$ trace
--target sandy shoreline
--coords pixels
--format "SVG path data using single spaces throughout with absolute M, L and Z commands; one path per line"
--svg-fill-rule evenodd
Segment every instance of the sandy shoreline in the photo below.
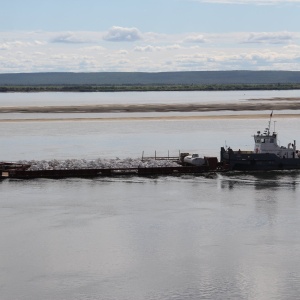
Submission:
M 111 117 L 101 118 L 102 117 L 96 118 L 39 118 L 17 119 L 0 119 L 0 123 L 8 123 L 31 122 L 107 122 L 112 121 L 110 122 L 117 121 L 156 121 L 163 120 L 167 121 L 186 120 L 186 121 L 193 120 L 209 120 L 244 119 L 268 119 L 270 116 L 270 114 L 259 114 L 255 115 L 251 114 L 238 114 L 236 115 L 216 115 L 194 116 L 170 116 L 148 117 L 117 117 L 109 118 Z M 300 118 L 300 111 L 299 114 L 276 114 L 276 118 Z
M 276 114 L 276 118 L 300 118 L 300 98 L 269 98 L 263 99 L 250 99 L 247 101 L 239 103 L 216 103 L 206 104 L 190 103 L 184 104 L 180 103 L 170 104 L 115 104 L 93 105 L 69 106 L 32 106 L 0 107 L 0 116 L 13 113 L 22 114 L 22 118 L 13 118 L 0 119 L 0 123 L 7 122 L 47 122 L 70 121 L 74 122 L 85 121 L 114 121 L 171 120 L 198 120 L 221 119 L 258 119 L 269 118 L 270 114 L 260 113 L 263 111 L 274 111 Z M 129 115 L 132 113 L 169 113 L 171 112 L 182 113 L 182 116 L 170 116 L 166 115 L 158 116 L 140 116 L 134 117 Z M 94 117 L 79 116 L 85 113 L 98 113 L 100 116 Z M 184 113 L 205 113 L 205 115 L 186 116 Z M 32 114 L 44 114 L 46 118 L 36 117 L 31 117 Z M 114 117 L 101 116 L 102 113 L 114 113 Z M 46 117 L 49 113 L 58 115 L 56 117 Z M 115 116 L 119 113 L 125 113 L 129 116 Z M 77 117 L 67 116 L 63 116 L 60 114 L 73 114 Z M 295 111 L 293 113 L 280 112 L 285 110 Z M 226 111 L 226 115 L 219 114 Z
M 247 111 L 267 111 L 278 110 L 276 111 L 285 110 L 296 110 L 300 109 L 300 98 L 296 98 L 292 101 L 284 101 L 272 102 L 267 99 L 261 99 L 262 102 L 252 101 L 247 101 L 240 103 L 202 103 L 200 104 L 196 103 L 154 104 L 114 104 L 92 105 L 68 106 L 27 106 L 5 107 L 0 107 L 0 113 L 59 113 L 124 113 L 169 112 L 211 112 L 232 111 L 236 112 Z

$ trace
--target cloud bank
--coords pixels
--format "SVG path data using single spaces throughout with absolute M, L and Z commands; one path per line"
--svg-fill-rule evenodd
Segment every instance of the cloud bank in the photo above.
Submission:
M 114 42 L 132 42 L 137 41 L 142 39 L 142 36 L 140 32 L 137 28 L 127 28 L 115 26 L 111 27 L 108 32 L 104 37 L 104 40 Z
M 206 40 L 203 35 L 193 35 L 186 37 L 184 41 L 190 43 L 205 43 L 206 41 Z
M 280 44 L 285 44 L 290 42 L 294 39 L 294 35 L 291 33 L 287 32 L 283 32 L 271 33 L 262 32 L 260 33 L 250 33 L 246 40 L 245 39 L 245 43 L 261 43 Z
M 52 41 L 54 43 L 83 43 L 87 42 L 85 40 L 80 38 L 75 35 L 70 33 L 65 33 L 67 34 L 63 34 L 56 36 L 58 37 L 53 38 Z
M 149 72 L 172 71 L 215 70 L 237 70 L 241 69 L 256 70 L 300 70 L 300 32 L 253 32 L 209 33 L 198 32 L 178 34 L 170 34 L 142 33 L 136 28 L 124 28 L 115 26 L 105 32 L 13 32 L 4 32 L 0 37 L 0 73 L 27 72 L 64 72 L 138 71 Z

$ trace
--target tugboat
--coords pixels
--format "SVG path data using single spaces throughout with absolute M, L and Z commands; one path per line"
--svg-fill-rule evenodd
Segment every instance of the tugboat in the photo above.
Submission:
M 226 149 L 222 146 L 220 157 L 222 163 L 228 165 L 230 170 L 249 171 L 254 171 L 261 170 L 259 171 L 278 170 L 291 170 L 300 169 L 300 152 L 296 148 L 296 142 L 295 140 L 286 147 L 278 145 L 278 139 L 277 141 L 278 134 L 274 131 L 271 135 L 270 128 L 273 111 L 270 116 L 270 120 L 268 126 L 262 134 L 259 130 L 254 136 L 255 147 L 253 151 L 234 151 L 230 148 Z

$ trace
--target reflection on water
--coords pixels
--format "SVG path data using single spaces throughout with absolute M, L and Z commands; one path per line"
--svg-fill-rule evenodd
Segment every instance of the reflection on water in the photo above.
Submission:
M 300 171 L 271 171 L 269 172 L 230 172 L 219 177 L 220 183 L 219 185 L 221 189 L 225 189 L 235 193 L 245 189 L 246 195 L 237 200 L 240 202 L 245 196 L 247 200 L 252 194 L 252 200 L 254 201 L 257 214 L 263 216 L 264 219 L 259 221 L 272 226 L 277 220 L 278 214 L 281 214 L 278 210 L 283 208 L 280 206 L 288 205 L 290 200 L 294 201 L 298 197 L 299 191 L 300 175 Z M 251 193 L 249 190 L 250 187 Z
M 145 178 L 140 177 L 50 180 L 3 180 L 0 184 L 0 237 L 2 241 L 0 252 L 0 279 L 3 299 L 172 299 L 283 299 L 288 295 L 293 299 L 297 298 L 300 287 L 298 280 L 300 267 L 297 254 L 300 246 L 299 225 L 299 173 L 278 174 L 223 174 L 212 177 L 190 176 Z M 288 183 L 292 177 L 294 181 L 293 190 Z
M 291 190 L 295 190 L 297 185 L 300 183 L 299 179 L 300 171 L 298 170 L 291 171 L 269 171 L 265 172 L 261 171 L 253 172 L 237 172 L 239 171 L 232 172 L 228 172 L 219 176 L 220 180 L 221 180 L 220 185 L 221 188 L 227 188 L 231 189 L 235 187 L 239 188 L 242 185 L 247 185 L 254 186 L 258 190 L 271 189 L 284 188 L 288 188 Z

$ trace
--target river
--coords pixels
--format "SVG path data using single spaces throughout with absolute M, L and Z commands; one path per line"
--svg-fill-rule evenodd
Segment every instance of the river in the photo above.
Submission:
M 298 257 L 300 249 L 300 172 L 296 171 L 282 172 L 216 174 L 212 176 L 183 176 L 74 179 L 53 180 L 49 179 L 21 180 L 7 179 L 0 181 L 0 278 L 1 300 L 61 299 L 150 300 L 180 299 L 297 299 L 300 293 L 300 263 Z M 237 148 L 253 150 L 253 133 L 268 126 L 269 118 L 239 118 L 240 113 L 229 112 L 238 118 L 178 119 L 156 118 L 150 120 L 144 117 L 134 120 L 127 114 L 128 119 L 100 120 L 75 120 L 67 117 L 63 120 L 28 120 L 28 114 L 18 114 L 6 121 L 7 115 L 1 115 L 0 130 L 1 160 L 42 160 L 76 158 L 80 159 L 141 157 L 142 153 L 151 156 L 156 151 L 158 155 L 175 154 L 179 152 L 196 152 L 202 155 L 219 156 L 219 148 L 225 145 Z M 108 97 L 112 103 L 146 103 L 153 101 L 164 103 L 186 99 L 191 102 L 201 99 L 214 102 L 241 101 L 256 98 L 292 97 L 300 96 L 297 91 L 266 92 L 166 93 L 116 93 L 106 94 L 90 93 L 0 94 L 1 106 L 24 105 L 64 105 L 108 103 Z M 299 137 L 300 120 L 297 116 L 277 118 L 274 109 L 271 127 L 276 127 L 282 146 Z

